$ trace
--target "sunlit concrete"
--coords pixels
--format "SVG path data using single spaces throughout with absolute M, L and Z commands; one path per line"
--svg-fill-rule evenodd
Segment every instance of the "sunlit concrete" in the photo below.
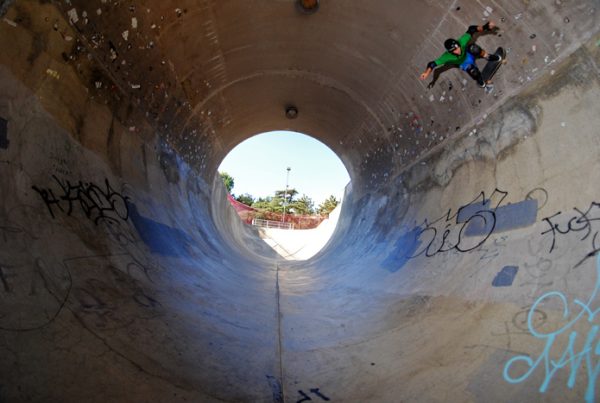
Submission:
M 593 401 L 597 393 L 597 310 L 599 282 L 600 124 L 600 40 L 597 1 L 494 1 L 488 6 L 475 1 L 418 1 L 394 2 L 323 1 L 314 15 L 299 13 L 293 1 L 42 1 L 0 1 L 0 363 L 0 401 L 318 402 Z M 352 177 L 334 234 L 325 247 L 307 261 L 286 260 L 263 241 L 256 230 L 237 219 L 215 170 L 229 150 L 252 134 L 283 128 L 310 134 L 337 152 Z M 490 17 L 503 29 L 478 40 L 487 50 L 504 44 L 509 60 L 498 73 L 493 93 L 484 93 L 457 70 L 444 72 L 430 89 L 417 78 L 427 62 L 440 54 L 442 40 Z M 291 103 L 299 108 L 297 119 L 286 119 L 284 110 Z
M 281 256 L 287 260 L 307 260 L 314 256 L 325 247 L 333 234 L 337 225 L 342 206 L 341 202 L 316 228 L 300 230 L 296 229 L 260 228 L 259 233 L 260 238 Z

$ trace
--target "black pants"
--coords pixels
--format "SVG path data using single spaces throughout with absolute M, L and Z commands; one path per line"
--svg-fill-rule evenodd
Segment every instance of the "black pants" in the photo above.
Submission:
M 477 66 L 473 63 L 465 70 L 469 75 L 472 78 L 481 86 L 485 86 L 482 75 L 480 71 Z M 482 48 L 475 44 L 471 44 L 466 51 L 474 57 L 474 59 L 480 58 L 484 57 L 481 55 L 484 53 Z

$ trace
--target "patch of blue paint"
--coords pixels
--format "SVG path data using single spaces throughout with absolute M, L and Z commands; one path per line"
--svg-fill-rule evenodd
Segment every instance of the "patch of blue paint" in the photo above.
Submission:
M 134 203 L 129 203 L 129 215 L 143 242 L 150 248 L 151 252 L 166 256 L 189 257 L 190 253 L 189 251 L 194 240 L 186 233 L 178 229 L 174 228 L 140 215 L 138 210 Z
M 526 227 L 535 224 L 537 217 L 537 209 L 538 205 L 536 199 L 528 199 L 520 202 L 499 207 L 494 210 L 480 208 L 479 210 L 470 209 L 471 214 L 467 219 L 472 217 L 465 231 L 465 236 L 477 236 L 489 234 L 492 230 L 495 233 Z M 480 207 L 482 204 L 474 204 Z M 478 214 L 480 216 L 473 217 Z
M 499 287 L 512 286 L 515 277 L 518 271 L 518 266 L 504 266 L 501 271 L 497 273 L 497 274 L 492 282 L 492 286 Z
M 422 231 L 422 227 L 416 227 L 404 234 L 399 238 L 394 247 L 394 251 L 383 261 L 383 267 L 392 273 L 396 272 L 402 268 L 415 253 L 421 244 L 419 237 Z
M 461 207 L 458 211 L 456 222 L 461 223 L 465 222 L 479 211 L 490 211 L 490 204 L 492 200 L 488 199 L 483 202 L 469 204 Z
M 283 392 L 280 380 L 277 378 L 271 375 L 266 375 L 268 381 L 272 391 L 273 399 L 273 403 L 283 403 L 284 401 L 283 396 Z

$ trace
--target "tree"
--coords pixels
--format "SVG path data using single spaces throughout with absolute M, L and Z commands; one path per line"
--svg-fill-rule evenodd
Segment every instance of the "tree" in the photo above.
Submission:
M 228 173 L 224 172 L 221 172 L 219 173 L 228 192 L 229 193 L 231 194 L 231 192 L 234 186 L 234 179 Z
M 335 196 L 331 195 L 324 202 L 320 204 L 317 210 L 319 214 L 327 215 L 336 208 L 339 203 Z
M 287 200 L 288 205 L 289 204 L 293 202 L 293 198 L 298 194 L 297 190 L 293 188 L 285 190 L 279 190 L 275 191 L 275 198 L 279 198 L 283 202 L 284 196 Z
M 246 193 L 236 197 L 235 200 L 248 206 L 252 206 L 254 202 L 254 198 L 250 194 Z
M 293 208 L 294 214 L 306 215 L 310 215 L 314 214 L 314 204 L 313 200 L 309 197 L 304 194 L 299 199 L 289 205 Z
M 264 198 L 260 197 L 258 199 L 253 202 L 251 206 L 254 208 L 259 209 L 266 210 L 270 211 L 271 206 L 273 197 L 268 197 Z
M 292 188 L 293 189 L 282 190 L 278 190 L 274 192 L 274 197 L 271 198 L 270 211 L 278 213 L 283 213 L 285 204 L 285 212 L 291 214 L 290 207 L 294 201 L 294 197 L 298 192 Z M 285 197 L 286 203 L 283 202 Z

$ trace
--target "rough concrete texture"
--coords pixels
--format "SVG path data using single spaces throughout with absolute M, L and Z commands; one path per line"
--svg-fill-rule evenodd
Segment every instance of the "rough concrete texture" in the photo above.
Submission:
M 0 293 L 0 401 L 129 402 L 159 401 L 298 402 L 594 401 L 597 396 L 599 329 L 596 317 L 600 284 L 600 153 L 598 0 L 540 1 L 498 0 L 486 5 L 476 1 L 323 1 L 315 14 L 299 13 L 293 1 L 40 1 L 0 1 Z M 261 131 L 287 128 L 310 134 L 331 146 L 352 174 L 336 231 L 326 247 L 307 261 L 286 261 L 263 242 L 256 231 L 240 222 L 228 203 L 215 169 L 233 146 Z M 491 94 L 477 88 L 459 71 L 445 71 L 430 89 L 417 78 L 427 62 L 440 54 L 442 41 L 489 17 L 503 27 L 499 34 L 481 37 L 478 42 L 489 50 L 502 43 L 508 50 L 508 63 L 499 71 Z M 298 106 L 299 117 L 288 121 L 283 111 L 288 103 Z

